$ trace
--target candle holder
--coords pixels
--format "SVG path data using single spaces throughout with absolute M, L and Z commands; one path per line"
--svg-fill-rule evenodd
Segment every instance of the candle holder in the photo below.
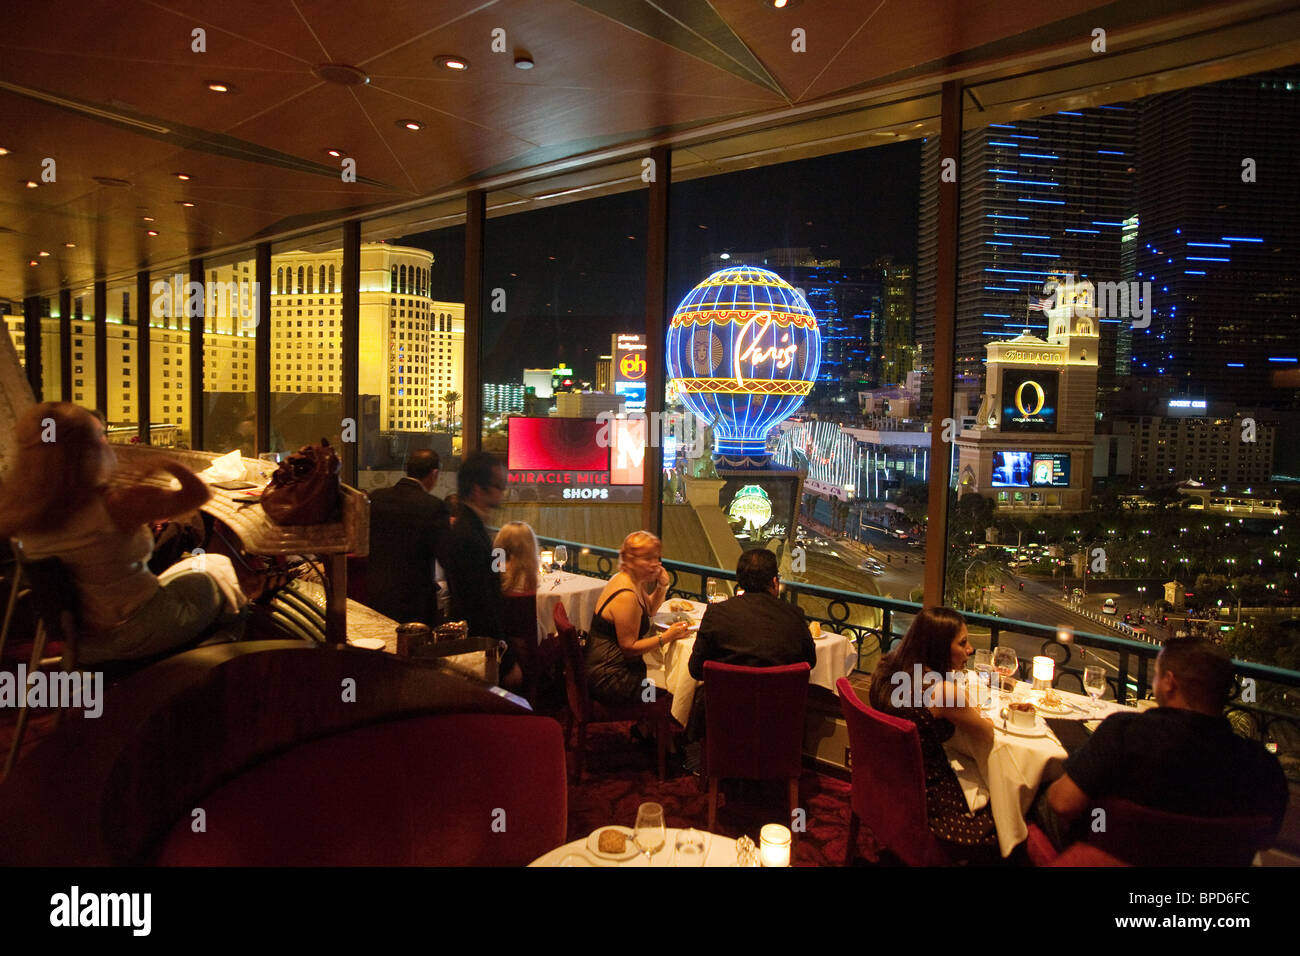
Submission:
M 791 858 L 791 831 L 786 827 L 780 824 L 769 824 L 762 827 L 760 833 L 760 859 L 762 867 L 789 867 Z
M 1055 663 L 1051 657 L 1045 656 L 1034 656 L 1032 662 L 1033 690 L 1049 690 L 1053 684 Z

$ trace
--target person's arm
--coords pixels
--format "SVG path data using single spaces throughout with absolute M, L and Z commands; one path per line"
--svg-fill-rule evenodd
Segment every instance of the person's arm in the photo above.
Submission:
M 641 616 L 641 606 L 632 592 L 626 591 L 615 596 L 608 606 L 616 631 L 619 645 L 626 657 L 631 658 L 642 656 L 656 647 L 663 647 L 687 635 L 686 625 L 681 623 L 675 624 L 659 635 L 652 634 L 642 639 L 639 635 Z
M 977 746 L 984 748 L 985 752 L 991 750 L 994 740 L 994 725 L 992 721 L 982 716 L 977 708 L 964 705 L 949 707 L 928 707 L 929 712 L 934 716 L 947 719 L 957 728 L 964 731 L 969 741 Z M 946 682 L 943 691 L 946 699 L 951 692 L 955 700 L 961 699 L 958 689 Z
M 659 609 L 665 599 L 671 578 L 667 570 L 661 568 L 658 587 L 648 595 L 646 605 L 649 614 L 653 616 Z
M 114 523 L 120 531 L 127 532 L 153 521 L 165 520 L 194 511 L 211 498 L 211 492 L 205 483 L 185 467 L 169 459 L 158 457 L 145 462 L 145 475 L 165 470 L 181 483 L 180 489 L 172 490 L 146 485 L 136 485 L 110 490 L 105 493 L 105 504 Z
M 1068 827 L 1085 809 L 1089 802 L 1089 797 L 1071 778 L 1068 774 L 1064 774 L 1050 786 L 1047 795 L 1048 804 L 1056 815 L 1063 827 Z
M 716 628 L 717 614 L 713 613 L 721 605 L 709 605 L 706 609 L 697 632 L 696 637 L 688 663 L 688 670 L 692 678 L 698 681 L 703 681 L 703 664 L 710 659 L 715 659 L 712 652 L 716 643 L 714 635 Z

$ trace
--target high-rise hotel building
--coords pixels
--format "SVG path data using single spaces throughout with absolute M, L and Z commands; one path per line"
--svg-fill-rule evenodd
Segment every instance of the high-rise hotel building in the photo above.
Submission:
M 379 397 L 379 427 L 386 431 L 423 431 L 442 411 L 447 392 L 463 392 L 464 305 L 430 298 L 432 254 L 422 249 L 369 242 L 361 249 L 359 393 Z M 321 253 L 291 252 L 273 257 L 270 319 L 264 325 L 271 337 L 270 392 L 341 394 L 342 251 Z M 252 317 L 256 298 L 251 263 L 246 260 L 207 271 L 204 347 L 203 389 L 209 395 L 253 392 L 254 338 L 262 324 Z M 147 310 L 150 326 L 151 422 L 175 425 L 181 444 L 203 444 L 191 441 L 188 405 L 190 392 L 187 276 L 155 275 Z M 109 286 L 105 326 L 107 338 L 108 406 L 103 410 L 111 425 L 138 421 L 138 310 L 134 284 Z M 89 289 L 72 299 L 72 400 L 88 406 L 95 404 L 95 327 L 87 308 L 93 297 Z M 45 394 L 61 392 L 56 299 L 52 317 L 42 318 Z M 21 360 L 26 358 L 22 315 L 4 317 Z
M 1026 312 L 1029 296 L 1040 291 L 1051 272 L 1069 271 L 1096 282 L 1122 280 L 1121 241 L 1124 223 L 1134 212 L 1136 110 L 1118 105 L 1080 111 L 1066 111 L 1016 123 L 993 124 L 964 134 L 960 166 L 961 188 L 955 352 L 957 378 L 985 379 L 986 344 L 1023 331 L 1045 334 L 1047 323 L 1041 312 Z M 916 292 L 916 339 L 923 367 L 921 407 L 929 415 L 933 391 L 931 372 L 934 339 L 938 193 L 942 166 L 938 137 L 929 137 L 923 145 Z M 1116 339 L 1122 321 L 1103 317 L 1099 326 L 1102 361 L 1097 373 L 1102 391 L 1113 388 Z

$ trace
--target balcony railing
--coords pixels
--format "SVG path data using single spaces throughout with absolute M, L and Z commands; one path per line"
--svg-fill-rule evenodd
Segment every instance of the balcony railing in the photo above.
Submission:
M 1159 645 L 1112 636 L 970 612 L 962 612 L 979 644 L 986 629 L 990 648 L 1011 637 L 1040 643 L 1035 653 L 1054 658 L 1055 685 L 1083 693 L 1082 672 L 1086 664 L 1101 664 L 1106 670 L 1113 699 L 1130 703 L 1146 698 L 1152 691 Z M 799 582 L 782 581 L 782 597 L 799 607 L 809 621 L 818 620 L 826 629 L 855 638 L 858 653 L 858 670 L 867 670 L 902 637 L 921 604 Z M 1228 707 L 1228 717 L 1239 734 L 1264 741 L 1274 740 L 1289 775 L 1295 776 L 1300 765 L 1300 672 L 1249 662 L 1233 660 L 1237 687 Z M 736 573 L 667 559 L 662 563 L 671 575 L 669 594 L 707 602 L 709 580 L 734 584 Z M 569 570 L 606 579 L 618 570 L 618 550 L 538 535 L 539 543 L 548 549 L 563 543 L 571 556 Z M 1027 673 L 1027 662 L 1022 659 L 1022 673 Z

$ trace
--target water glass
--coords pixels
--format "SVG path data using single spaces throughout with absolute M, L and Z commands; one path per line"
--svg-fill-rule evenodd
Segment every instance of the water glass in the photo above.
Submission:
M 1105 671 L 1101 666 L 1091 665 L 1084 668 L 1082 684 L 1085 690 L 1093 700 L 1093 711 L 1095 712 L 1099 709 L 1098 700 L 1104 694 L 1106 687 Z
M 675 858 L 674 865 L 680 867 L 700 867 L 704 866 L 705 850 L 705 835 L 700 831 L 690 828 L 679 831 L 675 843 Z
M 662 805 L 652 802 L 639 805 L 634 830 L 634 842 L 650 863 L 653 855 L 661 850 L 666 842 L 666 830 Z
M 555 565 L 557 565 L 560 571 L 564 570 L 569 556 L 566 545 L 556 545 L 553 556 Z

